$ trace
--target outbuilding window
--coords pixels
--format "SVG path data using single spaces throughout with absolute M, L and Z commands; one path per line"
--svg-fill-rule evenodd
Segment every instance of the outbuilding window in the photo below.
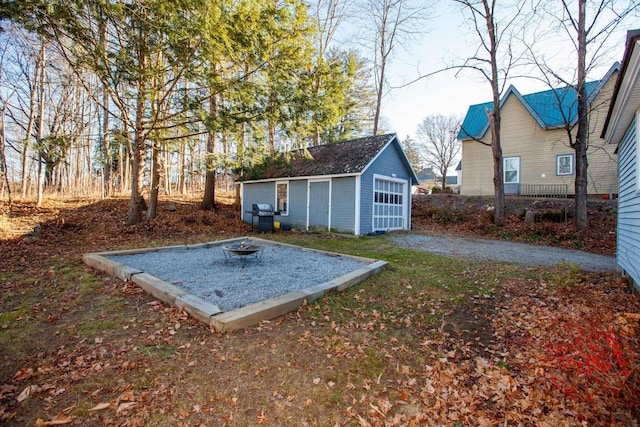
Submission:
M 280 215 L 288 215 L 288 209 L 289 187 L 288 182 L 276 182 L 276 210 L 280 212 Z

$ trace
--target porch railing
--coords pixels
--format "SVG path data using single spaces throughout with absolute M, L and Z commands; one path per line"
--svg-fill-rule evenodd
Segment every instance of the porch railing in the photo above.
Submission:
M 530 197 L 549 197 L 566 198 L 568 195 L 568 185 L 564 184 L 519 184 L 519 196 Z

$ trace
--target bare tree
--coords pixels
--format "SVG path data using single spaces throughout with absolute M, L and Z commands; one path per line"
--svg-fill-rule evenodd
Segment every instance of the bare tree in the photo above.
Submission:
M 318 46 L 318 51 L 317 53 L 319 57 L 324 57 L 339 28 L 343 24 L 349 13 L 352 3 L 347 0 L 317 0 L 313 14 L 316 24 L 316 34 Z
M 563 39 L 564 45 L 571 44 L 575 54 L 575 61 L 566 69 L 554 67 L 544 54 L 537 53 L 536 41 L 525 41 L 531 61 L 541 74 L 540 79 L 553 89 L 558 85 L 573 88 L 576 95 L 576 115 L 572 116 L 561 110 L 569 145 L 575 152 L 575 227 L 579 230 L 588 227 L 587 209 L 588 181 L 589 115 L 593 107 L 585 86 L 587 77 L 595 68 L 601 66 L 606 54 L 607 42 L 616 29 L 631 15 L 640 9 L 640 1 L 636 0 L 619 1 L 613 0 L 599 0 L 595 2 L 562 0 L 561 2 L 545 2 L 542 9 L 545 15 L 545 30 L 536 33 L 536 39 Z M 567 102 L 560 96 L 568 91 L 555 91 L 559 106 Z M 548 22 L 556 22 L 556 25 L 548 26 Z
M 433 115 L 425 117 L 423 121 L 417 126 L 416 136 L 420 148 L 423 152 L 423 157 L 427 164 L 440 172 L 442 189 L 446 188 L 446 180 L 447 170 L 451 167 L 457 159 L 461 148 L 461 144 L 457 137 L 461 122 L 461 119 L 455 115 Z
M 429 7 L 429 2 L 414 3 L 410 0 L 367 0 L 364 6 L 365 10 L 363 14 L 369 25 L 373 25 L 373 33 L 368 43 L 373 52 L 373 73 L 375 82 L 376 100 L 373 129 L 373 135 L 378 133 L 382 101 L 385 93 L 390 89 L 387 83 L 387 68 L 391 62 L 394 51 L 409 41 L 415 35 L 419 33 Z
M 504 90 L 507 78 L 517 58 L 514 54 L 512 43 L 512 32 L 516 22 L 521 16 L 524 4 L 521 0 L 511 8 L 497 8 L 495 0 L 455 0 L 470 14 L 469 19 L 474 31 L 480 40 L 480 44 L 474 55 L 467 59 L 465 63 L 457 68 L 475 70 L 481 74 L 491 86 L 493 108 L 487 111 L 491 134 L 491 142 L 494 170 L 494 191 L 495 197 L 494 224 L 501 226 L 505 224 L 505 200 L 503 180 L 503 165 L 501 139 L 501 124 L 500 97 Z M 498 22 L 499 11 L 502 17 Z

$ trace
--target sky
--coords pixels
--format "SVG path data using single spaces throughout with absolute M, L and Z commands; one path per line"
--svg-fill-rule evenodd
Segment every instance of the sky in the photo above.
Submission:
M 383 99 L 382 112 L 386 131 L 396 132 L 402 141 L 408 135 L 414 138 L 418 124 L 428 115 L 441 114 L 456 114 L 463 117 L 470 105 L 491 101 L 491 86 L 478 72 L 471 70 L 462 70 L 456 76 L 456 71 L 446 71 L 416 82 L 407 87 L 391 90 Z M 392 86 L 401 86 L 415 79 L 421 74 L 429 73 L 444 68 L 445 64 L 460 63 L 474 52 L 479 42 L 476 34 L 472 32 L 458 6 L 451 2 L 445 2 L 440 0 L 437 4 L 437 16 L 425 22 L 425 32 L 418 38 L 406 45 L 405 49 L 398 48 L 389 68 L 389 81 Z M 621 60 L 624 50 L 624 42 L 627 30 L 640 27 L 640 20 L 634 17 L 614 33 L 610 40 L 611 49 L 607 52 L 606 58 L 600 61 L 602 65 L 589 76 L 588 80 L 601 79 L 613 63 Z M 569 60 L 573 52 L 572 45 L 554 43 L 544 45 L 540 44 L 546 55 L 562 67 L 572 67 L 574 62 Z M 505 88 L 511 83 L 523 94 L 550 89 L 542 83 L 529 78 L 509 79 Z

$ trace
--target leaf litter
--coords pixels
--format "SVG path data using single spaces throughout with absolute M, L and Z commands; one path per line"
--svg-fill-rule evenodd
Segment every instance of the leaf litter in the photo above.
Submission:
M 497 286 L 489 277 L 501 266 L 477 264 L 456 273 L 456 280 L 476 282 L 479 288 L 439 295 L 410 277 L 398 277 L 398 288 L 390 288 L 394 298 L 374 291 L 384 278 L 377 278 L 344 296 L 330 296 L 288 315 L 236 333 L 221 335 L 213 333 L 180 311 L 153 300 L 134 285 L 103 278 L 87 294 L 78 286 L 89 277 L 79 258 L 82 252 L 181 241 L 195 242 L 247 233 L 243 225 L 227 216 L 196 213 L 187 200 L 181 213 L 145 223 L 133 231 L 120 223 L 126 210 L 126 200 L 110 200 L 89 205 L 80 201 L 46 205 L 41 211 L 19 204 L 21 230 L 32 220 L 42 224 L 42 236 L 37 240 L 23 235 L 0 241 L 5 257 L 2 261 L 1 339 L 13 342 L 13 351 L 0 350 L 5 363 L 0 371 L 0 422 L 4 425 L 104 425 L 143 426 L 158 420 L 174 425 L 264 425 L 457 426 L 525 425 L 550 426 L 589 425 L 636 426 L 639 418 L 640 305 L 627 291 L 625 280 L 614 274 L 583 274 L 559 265 L 556 272 L 522 269 L 507 273 Z M 105 226 L 88 230 L 88 225 L 100 221 Z M 38 253 L 41 263 L 29 262 Z M 30 309 L 20 305 L 33 300 Z

